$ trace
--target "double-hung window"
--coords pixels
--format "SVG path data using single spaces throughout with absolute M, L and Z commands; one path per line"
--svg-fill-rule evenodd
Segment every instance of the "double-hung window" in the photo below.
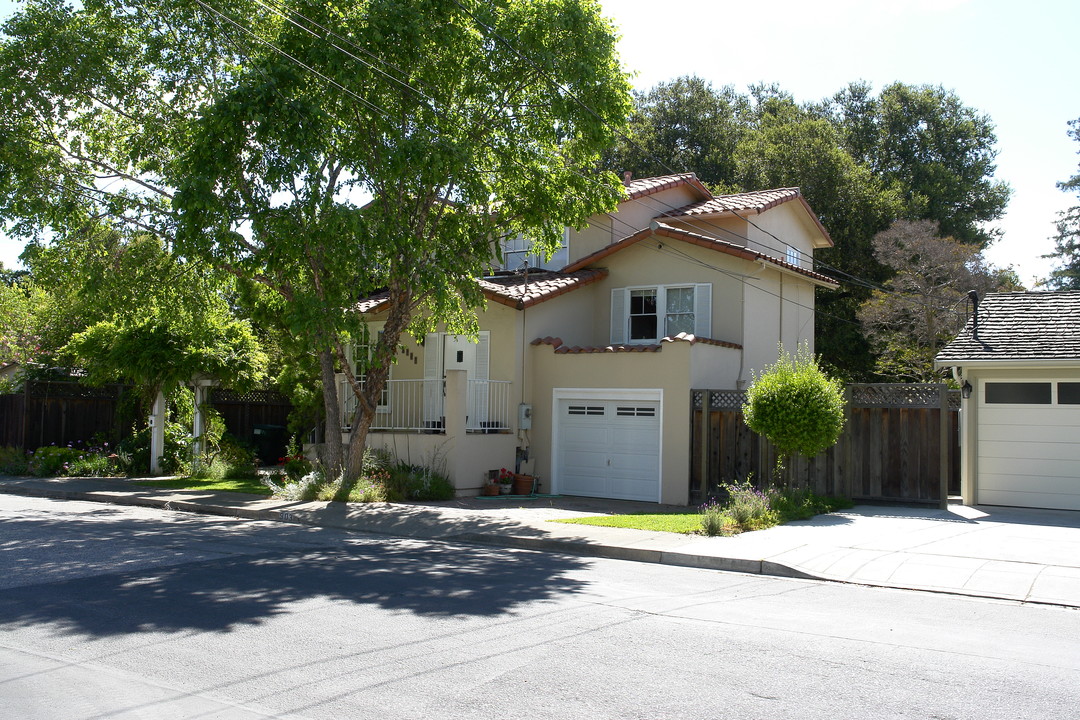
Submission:
M 692 334 L 708 337 L 711 331 L 711 284 L 688 284 L 684 285 L 663 285 L 646 287 L 617 288 L 612 291 L 611 342 L 616 344 L 657 342 L 661 337 L 673 337 L 681 333 Z
M 503 270 L 514 271 L 521 270 L 527 267 L 534 267 L 550 270 L 559 270 L 569 264 L 569 227 L 565 227 L 562 243 L 552 256 L 546 260 L 539 254 L 533 252 L 533 244 L 531 240 L 520 235 L 502 240 Z
M 373 338 L 368 334 L 353 345 L 351 363 L 354 376 L 359 383 L 362 389 L 366 389 L 367 370 L 373 354 L 375 346 L 369 341 Z M 378 403 L 377 412 L 389 412 L 389 382 L 387 382 L 382 389 Z M 382 339 L 383 330 L 378 330 L 377 341 Z

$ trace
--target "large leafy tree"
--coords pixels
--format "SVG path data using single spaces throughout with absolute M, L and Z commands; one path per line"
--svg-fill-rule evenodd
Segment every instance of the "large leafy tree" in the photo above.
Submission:
M 424 0 L 413 2 L 370 0 L 335 6 L 305 2 L 289 4 L 289 16 L 255 45 L 238 36 L 248 55 L 244 69 L 191 126 L 192 143 L 180 162 L 180 190 L 175 201 L 182 213 L 178 245 L 185 252 L 258 283 L 279 297 L 277 316 L 318 355 L 328 429 L 326 465 L 342 477 L 340 496 L 346 496 L 359 472 L 367 433 L 402 332 L 421 334 L 439 321 L 456 330 L 474 329 L 473 309 L 484 301 L 475 280 L 490 264 L 498 237 L 520 233 L 536 239 L 542 248 L 554 248 L 566 226 L 613 207 L 622 191 L 616 175 L 596 173 L 599 158 L 630 111 L 629 88 L 614 51 L 615 36 L 594 2 L 583 0 Z M 353 310 L 358 299 L 379 293 L 385 298 L 386 319 L 361 382 L 345 363 L 346 343 L 364 333 L 363 316 Z M 358 403 L 348 447 L 341 446 L 335 369 L 343 369 Z
M 30 269 L 29 287 L 42 294 L 37 309 L 33 349 L 38 363 L 82 363 L 96 380 L 123 378 L 140 383 L 147 396 L 190 379 L 194 373 L 211 373 L 226 381 L 253 381 L 262 375 L 265 360 L 249 324 L 236 317 L 229 299 L 231 282 L 173 252 L 176 219 L 171 178 L 189 118 L 236 69 L 236 54 L 215 23 L 180 3 L 153 0 L 131 4 L 114 0 L 87 0 L 77 9 L 56 0 L 30 0 L 4 25 L 0 49 L 0 219 L 9 222 L 9 233 L 30 243 L 23 260 Z M 234 8 L 239 4 L 228 0 L 219 6 Z
M 1051 272 L 1048 284 L 1051 288 L 1059 290 L 1080 290 L 1080 203 L 1060 213 L 1058 220 L 1054 251 L 1046 256 L 1056 261 L 1056 266 Z M 1057 183 L 1059 188 L 1068 192 L 1075 192 L 1080 200 L 1080 172 L 1066 181 Z M 1080 142 L 1080 118 L 1069 122 L 1070 129 L 1069 136 Z
M 894 83 L 886 87 L 875 97 L 867 83 L 853 83 L 824 104 L 828 116 L 843 130 L 848 151 L 880 180 L 900 192 L 905 205 L 899 217 L 910 219 L 927 219 L 937 222 L 945 235 L 984 247 L 997 236 L 988 224 L 1002 217 L 1011 191 L 1004 182 L 995 180 L 996 136 L 991 118 L 964 104 L 956 94 L 939 86 Z
M 198 375 L 209 375 L 232 386 L 249 386 L 261 380 L 266 370 L 266 356 L 250 322 L 236 315 L 232 279 L 202 264 L 189 262 L 168 252 L 159 238 L 146 232 L 125 233 L 109 227 L 98 227 L 48 245 L 31 244 L 23 255 L 35 287 L 48 293 L 50 311 L 40 353 L 51 353 L 57 362 L 86 368 L 92 382 L 124 380 L 137 384 L 148 401 L 159 391 L 169 393 Z
M 964 308 L 968 292 L 974 290 L 981 296 L 987 293 L 1022 289 L 1014 271 L 993 268 L 985 263 L 978 248 L 950 237 L 941 237 L 936 223 L 928 220 L 912 221 L 901 220 L 874 236 L 873 245 L 876 258 L 895 274 L 860 307 L 859 316 L 865 335 L 876 352 L 876 371 L 884 380 L 904 382 L 932 382 L 937 380 L 932 362 L 937 352 L 961 330 L 967 318 Z
M 605 163 L 614 170 L 628 170 L 641 177 L 664 175 L 674 172 L 695 172 L 701 180 L 716 192 L 738 188 L 736 153 L 741 138 L 747 132 L 742 120 L 749 106 L 748 98 L 740 95 L 730 85 L 716 89 L 708 82 L 696 76 L 683 76 L 669 82 L 662 82 L 646 92 L 634 92 L 635 105 L 627 135 L 605 152 Z
M 53 0 L 32 0 L 6 27 L 0 60 L 0 218 L 12 219 L 16 234 L 63 243 L 93 222 L 122 223 L 156 235 L 175 259 L 206 264 L 237 276 L 298 350 L 315 355 L 322 381 L 330 472 L 344 474 L 343 494 L 358 473 L 367 427 L 402 331 L 421 331 L 438 319 L 457 331 L 470 329 L 469 309 L 483 301 L 473 278 L 486 268 L 499 236 L 522 232 L 553 248 L 565 226 L 613 206 L 621 191 L 616 177 L 595 172 L 600 155 L 630 112 L 629 88 L 614 51 L 614 33 L 592 0 L 357 0 L 347 3 L 172 0 L 87 0 L 76 10 Z M 364 331 L 356 301 L 381 291 L 389 315 L 363 382 L 348 376 L 359 407 L 348 452 L 341 446 L 335 369 L 345 369 L 344 346 Z

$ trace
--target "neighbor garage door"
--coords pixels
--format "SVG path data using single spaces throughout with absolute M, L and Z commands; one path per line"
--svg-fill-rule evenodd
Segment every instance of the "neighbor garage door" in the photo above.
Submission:
M 658 502 L 660 498 L 660 402 L 632 400 L 561 399 L 557 401 L 556 466 L 557 491 L 561 494 Z
M 1080 510 L 1080 381 L 1037 381 L 981 382 L 979 395 L 977 468 L 978 476 L 977 502 L 981 504 Z

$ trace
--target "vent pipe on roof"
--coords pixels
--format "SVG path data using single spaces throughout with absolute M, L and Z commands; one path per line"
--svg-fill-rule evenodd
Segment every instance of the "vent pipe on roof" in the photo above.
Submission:
M 968 292 L 968 296 L 972 303 L 973 310 L 972 313 L 972 338 L 978 338 L 978 308 L 980 299 L 977 291 L 972 290 Z

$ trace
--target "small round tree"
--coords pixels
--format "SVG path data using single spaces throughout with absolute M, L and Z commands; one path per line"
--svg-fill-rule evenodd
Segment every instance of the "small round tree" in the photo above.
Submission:
M 744 420 L 751 430 L 769 439 L 778 451 L 776 474 L 778 481 L 783 470 L 785 459 L 798 452 L 810 459 L 835 444 L 844 425 L 844 405 L 842 385 L 838 380 L 828 377 L 820 368 L 808 345 L 801 343 L 794 357 L 787 353 L 781 343 L 777 362 L 765 368 L 760 375 L 756 374 L 748 390 L 743 408 Z

